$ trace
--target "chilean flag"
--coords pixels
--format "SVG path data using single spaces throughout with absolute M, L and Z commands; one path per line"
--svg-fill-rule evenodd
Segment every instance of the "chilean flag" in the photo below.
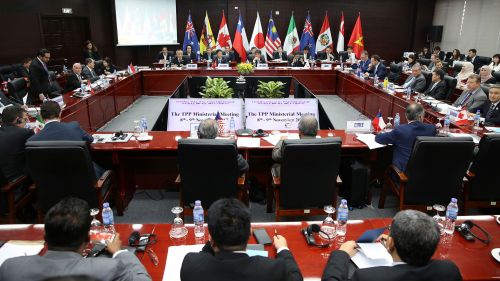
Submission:
M 240 58 L 241 58 L 241 62 L 245 62 L 247 58 L 247 52 L 249 48 L 249 44 L 241 16 L 241 14 L 240 13 L 235 35 L 233 47 L 236 52 L 238 53 Z
M 380 110 L 379 110 L 375 118 L 373 119 L 372 124 L 375 131 L 376 132 L 378 132 L 384 129 L 386 125 L 383 118 Z

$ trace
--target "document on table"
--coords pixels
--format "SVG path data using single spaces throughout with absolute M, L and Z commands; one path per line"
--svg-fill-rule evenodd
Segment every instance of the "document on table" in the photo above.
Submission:
M 0 265 L 6 260 L 10 258 L 22 256 L 29 256 L 39 254 L 44 247 L 44 241 L 27 241 L 15 240 L 11 240 L 6 243 L 0 248 Z
M 350 259 L 355 263 L 358 268 L 366 268 L 378 266 L 392 266 L 393 260 L 391 256 L 387 251 L 385 247 L 380 243 L 356 243 L 360 248 L 358 252 Z
M 384 147 L 387 145 L 377 143 L 375 140 L 375 135 L 373 134 L 365 134 L 357 133 L 356 136 L 358 140 L 366 144 L 369 148 L 370 149 L 374 149 L 382 147 Z
M 451 137 L 467 137 L 467 136 L 472 138 L 474 143 L 477 144 L 478 144 L 480 140 L 479 136 L 472 134 L 455 133 L 449 133 L 447 134 Z
M 491 127 L 485 126 L 485 128 L 489 131 L 496 133 L 500 133 L 500 127 Z
M 240 147 L 260 147 L 260 138 L 244 137 L 239 137 L 237 140 L 237 146 Z
M 261 138 L 264 140 L 270 143 L 274 146 L 280 141 L 283 136 L 290 140 L 295 139 L 300 139 L 299 135 L 296 133 L 292 133 L 288 134 L 286 133 L 283 133 L 279 134 L 270 134 L 269 136 Z M 319 136 L 317 136 L 317 138 L 322 138 Z

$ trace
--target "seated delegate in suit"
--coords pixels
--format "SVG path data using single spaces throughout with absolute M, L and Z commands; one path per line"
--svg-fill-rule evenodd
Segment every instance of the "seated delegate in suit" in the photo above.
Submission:
M 16 77 L 21 78 L 29 79 L 29 72 L 30 66 L 32 62 L 32 58 L 25 58 L 22 63 L 22 66 L 17 70 L 17 74 Z
M 199 124 L 197 133 L 199 139 L 214 139 L 217 137 L 219 128 L 217 123 L 215 119 L 204 119 Z M 239 155 L 238 153 L 237 158 L 238 167 L 241 173 L 243 173 L 247 171 L 249 167 L 248 163 L 243 157 L 240 153 Z
M 231 281 L 235 280 L 244 281 L 297 281 L 304 280 L 293 256 L 288 248 L 286 239 L 280 235 L 273 235 L 274 247 L 277 251 L 275 259 L 259 256 L 250 257 L 245 253 L 251 232 L 251 214 L 248 208 L 239 200 L 233 199 L 220 199 L 213 203 L 208 210 L 207 220 L 208 224 L 208 229 L 211 239 L 206 243 L 201 252 L 195 253 L 188 253 L 184 258 L 180 272 L 180 280 L 185 281 L 212 280 L 223 281 Z
M 418 54 L 418 57 L 421 58 L 430 59 L 431 57 L 431 53 L 428 47 L 426 46 L 424 46 L 422 51 Z
M 231 49 L 225 47 L 221 47 L 222 55 L 227 58 L 228 62 L 232 61 L 236 61 L 235 60 L 234 52 L 230 50 Z
M 440 46 L 435 46 L 437 47 L 434 47 L 433 55 L 434 54 L 436 55 L 438 59 L 443 60 L 445 59 L 445 52 L 441 50 Z
M 454 49 L 451 56 L 445 60 L 448 63 L 449 67 L 453 67 L 454 62 L 457 61 L 462 61 L 462 59 L 460 51 L 458 49 Z
M 301 139 L 315 139 L 317 134 L 318 128 L 318 123 L 317 119 L 313 116 L 309 115 L 302 115 L 298 125 L 299 137 Z M 272 169 L 272 173 L 274 177 L 280 177 L 280 164 L 282 160 L 283 154 L 283 141 L 287 137 L 283 137 L 276 145 L 273 149 L 272 154 L 272 159 L 278 163 L 273 164 Z
M 428 66 L 422 65 L 423 70 L 431 72 L 435 69 L 437 61 L 439 60 L 438 56 L 436 54 L 432 54 L 431 57 L 431 61 Z
M 45 233 L 44 238 L 49 250 L 42 255 L 38 255 L 17 257 L 6 260 L 0 268 L 0 280 L 7 281 L 44 280 L 53 277 L 74 276 L 83 275 L 102 280 L 135 280 L 146 281 L 152 279 L 135 254 L 121 249 L 122 245 L 118 232 L 112 241 L 107 242 L 106 248 L 113 258 L 103 257 L 83 258 L 81 254 L 89 242 L 89 232 L 92 219 L 89 215 L 89 205 L 83 200 L 69 197 L 62 200 L 50 209 L 45 217 L 44 224 Z
M 95 71 L 97 75 L 111 75 L 115 73 L 116 72 L 116 68 L 109 57 L 105 57 L 101 62 L 101 66 L 98 70 L 96 67 Z
M 422 93 L 425 91 L 426 87 L 426 80 L 422 73 L 421 67 L 422 66 L 418 63 L 411 68 L 412 73 L 406 80 L 403 85 L 403 88 L 410 88 L 412 91 Z
M 38 104 L 44 101 L 51 93 L 51 86 L 50 88 L 51 81 L 49 75 L 49 71 L 47 65 L 50 59 L 50 52 L 46 49 L 41 49 L 38 53 L 37 57 L 31 62 L 29 73 L 30 87 L 29 96 L 30 94 L 31 103 Z
M 216 52 L 216 55 L 214 59 L 214 63 L 216 64 L 217 67 L 219 64 L 224 64 L 228 63 L 227 59 L 223 55 L 222 50 L 218 49 Z
M 365 73 L 369 71 L 370 64 L 371 62 L 370 60 L 368 51 L 364 50 L 363 50 L 360 56 L 360 60 L 356 61 L 358 62 L 356 63 L 351 66 L 353 69 L 356 69 L 360 68 L 362 73 Z
M 205 53 L 202 56 L 202 61 L 206 62 L 207 61 L 212 61 L 213 59 L 213 53 L 211 48 L 207 48 Z
M 84 45 L 83 52 L 83 57 L 85 61 L 88 58 L 90 58 L 94 60 L 101 60 L 101 58 L 98 52 L 98 50 L 94 43 L 89 40 L 87 40 Z
M 484 103 L 489 99 L 484 92 L 481 87 L 480 76 L 476 74 L 471 74 L 467 80 L 466 88 L 457 100 L 453 104 L 453 106 L 461 108 L 466 108 L 469 112 L 474 113 L 476 112 L 478 108 L 482 107 Z
M 304 60 L 305 61 L 306 61 L 310 60 L 314 58 L 314 54 L 311 54 L 310 52 L 310 48 L 307 46 L 305 46 L 302 51 L 303 53 L 302 52 L 302 56 Z
M 325 50 L 325 52 L 322 52 L 318 54 L 318 58 L 322 61 L 334 62 L 335 58 L 332 52 L 332 49 L 329 45 Z
M 379 266 L 355 270 L 350 280 L 355 281 L 398 281 L 405 280 L 414 281 L 418 280 L 435 281 L 447 280 L 448 281 L 461 281 L 462 277 L 458 268 L 452 261 L 446 260 L 433 260 L 431 259 L 439 243 L 440 237 L 440 231 L 434 220 L 428 215 L 416 210 L 405 210 L 397 213 L 394 218 L 390 226 L 390 230 L 388 235 L 383 234 L 379 239 L 392 257 L 393 261 L 393 266 Z M 357 252 L 357 244 L 353 241 L 348 241 L 341 245 L 339 250 L 332 251 L 323 273 L 322 281 L 340 281 L 349 280 L 348 275 L 348 271 L 350 260 Z
M 417 136 L 436 136 L 436 129 L 435 125 L 423 123 L 423 120 L 425 112 L 422 105 L 414 103 L 409 105 L 406 109 L 405 114 L 409 124 L 403 124 L 396 127 L 391 131 L 389 132 L 379 134 L 375 137 L 375 141 L 381 144 L 393 144 L 393 154 L 392 163 L 395 167 L 404 172 L 412 151 L 414 142 Z
M 347 54 L 348 56 L 346 62 L 355 63 L 357 59 L 356 60 L 356 55 L 353 51 L 353 47 L 351 46 L 347 46 Z
M 91 84 L 92 83 L 100 79 L 100 78 L 96 73 L 94 69 L 95 65 L 95 61 L 91 58 L 87 58 L 85 61 L 85 65 L 86 64 L 82 71 L 82 75 L 86 80 L 90 80 Z
M 480 108 L 481 116 L 485 118 L 485 126 L 500 126 L 500 84 L 496 84 L 490 86 L 489 93 L 489 100 Z
M 253 60 L 252 58 L 252 63 L 255 67 L 260 63 L 265 64 L 263 63 L 267 63 L 266 62 L 264 57 L 262 57 L 262 54 L 260 50 L 256 49 L 254 55 Z
M 88 81 L 84 79 L 83 78 L 81 74 L 82 70 L 82 67 L 80 63 L 74 63 L 72 67 L 72 72 L 67 75 L 66 78 L 66 82 L 64 92 L 68 92 L 72 91 L 81 87 L 82 83 L 86 83 Z
M 413 68 L 413 64 L 414 66 L 416 62 L 417 64 L 416 59 L 414 54 L 410 54 L 408 57 L 407 62 L 408 67 L 411 69 L 412 66 Z
M 181 49 L 177 49 L 179 50 L 176 50 L 176 55 L 171 61 L 171 65 L 174 66 L 180 67 L 184 66 L 189 63 L 188 61 L 184 59 L 183 55 L 183 51 Z
M 424 95 L 432 97 L 438 100 L 445 100 L 446 98 L 446 85 L 444 81 L 445 72 L 441 69 L 437 69 L 432 72 L 432 79 L 431 83 L 427 89 L 425 90 Z
M 155 61 L 159 63 L 163 63 L 170 60 L 171 59 L 168 53 L 168 49 L 165 45 L 156 57 Z
M 198 60 L 197 59 L 196 53 L 192 52 L 192 47 L 191 45 L 187 45 L 186 48 L 186 54 L 184 54 L 188 57 L 188 61 L 190 62 L 194 62 Z
M 371 58 L 370 68 L 369 69 L 367 73 L 365 73 L 365 76 L 373 77 L 377 76 L 380 79 L 384 79 L 387 75 L 387 71 L 386 66 L 382 63 L 380 61 L 380 56 L 379 56 L 375 54 Z
M 489 66 L 495 72 L 500 72 L 500 54 L 496 54 L 492 56 L 492 61 Z
M 305 64 L 303 58 L 301 57 L 299 52 L 295 52 L 293 57 L 291 61 L 289 61 L 289 66 L 294 67 L 303 67 Z
M 482 65 L 477 56 L 477 50 L 475 49 L 471 49 L 468 51 L 468 55 L 466 58 L 467 61 L 472 63 L 474 67 L 474 72 L 477 72 Z
M 481 84 L 494 84 L 497 82 L 495 78 L 492 75 L 492 70 L 490 66 L 488 65 L 483 65 L 480 69 L 479 76 L 480 74 L 481 80 Z
M 278 59 L 283 61 L 287 61 L 288 56 L 287 56 L 286 52 L 284 52 L 282 47 L 280 47 L 282 46 L 278 47 L 277 51 L 273 53 L 273 59 Z

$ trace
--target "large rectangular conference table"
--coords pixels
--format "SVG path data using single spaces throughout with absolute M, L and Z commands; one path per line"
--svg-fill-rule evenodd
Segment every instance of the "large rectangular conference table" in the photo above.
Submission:
M 86 99 L 73 98 L 69 92 L 63 96 L 66 106 L 62 113 L 62 121 L 78 121 L 85 130 L 94 132 L 118 115 L 142 95 L 168 95 L 174 93 L 189 77 L 204 76 L 239 76 L 235 69 L 225 70 L 199 68 L 195 70 L 143 70 L 114 82 L 107 88 L 96 92 Z M 154 139 L 149 142 L 130 141 L 126 143 L 102 144 L 92 144 L 93 158 L 107 169 L 112 169 L 117 173 L 119 193 L 126 206 L 137 188 L 163 188 L 173 184 L 178 172 L 176 155 L 177 145 L 176 136 L 187 137 L 187 132 L 154 131 L 150 133 Z M 380 110 L 383 117 L 394 116 L 397 112 L 401 117 L 401 122 L 406 122 L 404 111 L 412 100 L 407 100 L 400 94 L 391 95 L 383 89 L 373 85 L 373 81 L 359 78 L 354 75 L 334 69 L 330 70 L 277 67 L 264 70 L 257 70 L 249 76 L 291 76 L 315 95 L 337 95 L 350 104 L 367 117 L 374 118 Z M 261 146 L 257 148 L 239 148 L 250 164 L 249 178 L 253 176 L 266 185 L 270 182 L 269 173 L 272 163 L 271 154 L 272 145 L 261 139 Z M 365 144 L 357 140 L 354 134 L 350 134 L 336 129 L 333 134 L 342 138 L 342 156 L 353 156 L 370 161 L 377 159 L 377 152 L 369 150 Z M 423 104 L 426 110 L 425 122 L 437 123 L 440 115 L 427 105 Z M 452 124 L 454 132 L 474 132 L 471 125 L 458 126 Z M 327 136 L 328 131 L 320 131 L 320 136 Z M 483 131 L 475 132 L 481 135 Z
M 464 280 L 498 280 L 500 276 L 500 263 L 495 260 L 491 254 L 492 249 L 500 247 L 500 226 L 495 220 L 495 216 L 475 216 L 471 217 L 459 217 L 459 222 L 469 218 L 485 229 L 493 238 L 490 244 L 486 245 L 478 241 L 468 242 L 456 232 L 450 243 L 445 245 L 440 244 L 433 258 L 438 259 L 449 259 L 456 263 L 460 270 Z M 331 251 L 339 248 L 336 240 L 331 247 L 322 249 L 308 246 L 300 230 L 313 222 L 301 222 L 261 223 L 252 223 L 253 228 L 262 227 L 266 229 L 269 235 L 273 235 L 275 229 L 287 239 L 288 245 L 296 260 L 305 280 L 319 280 Z M 186 241 L 174 243 L 169 237 L 170 224 L 120 224 L 115 227 L 121 235 L 121 239 L 125 244 L 128 237 L 132 231 L 138 231 L 142 234 L 155 233 L 158 237 L 157 243 L 150 246 L 159 258 L 159 265 L 155 266 L 147 255 L 139 253 L 138 257 L 147 269 L 153 280 L 162 280 L 166 264 L 169 246 L 195 244 L 193 229 L 192 225 L 188 225 L 188 235 Z M 0 225 L 0 240 L 43 240 L 44 234 L 43 225 Z M 366 230 L 376 228 L 386 227 L 390 225 L 391 219 L 350 220 L 348 224 L 346 240 L 355 240 Z M 275 250 L 270 246 L 265 247 L 271 257 L 275 257 Z M 250 245 L 256 242 L 252 234 L 249 241 Z M 202 244 L 205 241 L 197 241 Z

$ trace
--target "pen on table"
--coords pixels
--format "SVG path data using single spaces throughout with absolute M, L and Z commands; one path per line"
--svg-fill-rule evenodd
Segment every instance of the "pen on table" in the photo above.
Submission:
M 274 229 L 274 236 L 277 237 L 278 235 L 278 233 L 277 229 Z

